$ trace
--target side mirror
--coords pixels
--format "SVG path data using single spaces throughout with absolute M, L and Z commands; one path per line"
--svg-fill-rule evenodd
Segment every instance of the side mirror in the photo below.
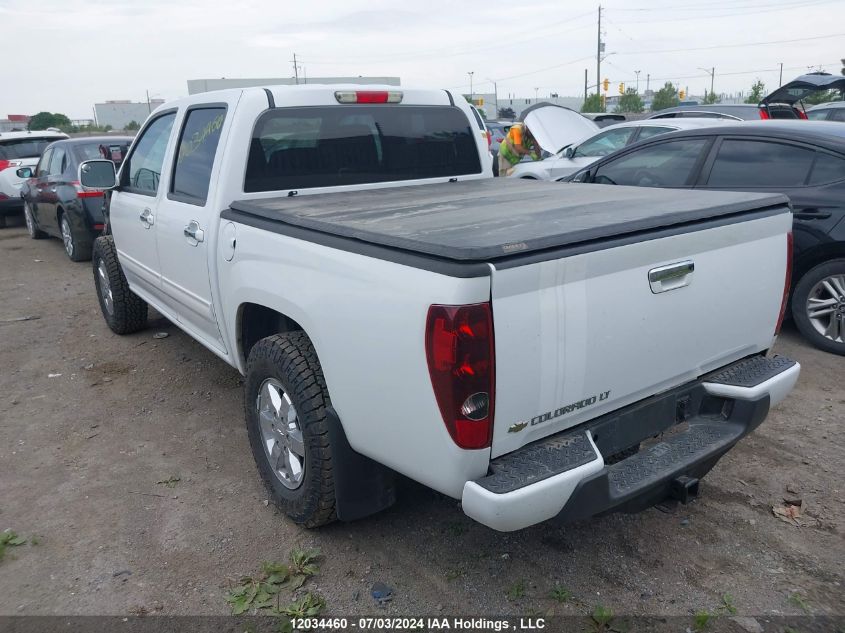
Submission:
M 28 179 L 33 177 L 34 175 L 33 171 L 31 167 L 23 167 L 16 170 L 16 174 L 18 178 L 24 179 Z
M 565 158 L 570 159 L 572 158 L 575 152 L 575 148 L 571 146 L 570 146 L 565 149 L 565 150 L 564 154 Z
M 116 168 L 113 161 L 102 159 L 83 161 L 79 166 L 78 179 L 83 188 L 95 190 L 106 190 L 114 188 L 117 184 L 116 175 Z

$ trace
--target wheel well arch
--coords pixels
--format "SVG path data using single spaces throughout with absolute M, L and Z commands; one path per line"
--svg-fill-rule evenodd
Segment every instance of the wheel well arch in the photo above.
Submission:
M 239 355 L 244 367 L 253 346 L 263 338 L 276 334 L 298 331 L 305 331 L 303 327 L 294 319 L 274 309 L 259 304 L 246 302 L 240 305 L 238 309 L 236 325 L 237 329 L 237 343 Z
M 845 242 L 840 241 L 825 243 L 815 246 L 800 254 L 794 264 L 792 279 L 793 288 L 803 276 L 813 268 L 827 261 L 834 259 L 845 258 Z

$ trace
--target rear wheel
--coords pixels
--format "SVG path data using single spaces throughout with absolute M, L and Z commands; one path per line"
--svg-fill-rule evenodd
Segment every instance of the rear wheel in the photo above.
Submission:
M 77 262 L 90 260 L 93 252 L 90 244 L 85 237 L 79 230 L 72 227 L 66 212 L 60 215 L 60 228 L 62 239 L 66 253 L 71 260 Z
M 24 215 L 27 229 L 29 234 L 32 239 L 43 239 L 47 237 L 47 234 L 37 228 L 34 216 L 29 202 L 25 202 L 24 211 Z
M 92 260 L 95 285 L 102 313 L 111 330 L 118 334 L 128 334 L 139 331 L 146 326 L 148 311 L 147 303 L 132 292 L 120 266 L 112 236 L 100 236 L 94 243 Z
M 818 265 L 803 276 L 795 287 L 792 300 L 793 318 L 799 330 L 816 347 L 836 354 L 845 355 L 845 259 L 837 259 Z
M 306 527 L 317 527 L 336 520 L 336 508 L 329 426 L 326 410 L 331 404 L 320 364 L 311 341 L 304 332 L 291 332 L 262 339 L 250 351 L 244 388 L 245 413 L 251 447 L 260 474 L 276 505 L 295 522 Z

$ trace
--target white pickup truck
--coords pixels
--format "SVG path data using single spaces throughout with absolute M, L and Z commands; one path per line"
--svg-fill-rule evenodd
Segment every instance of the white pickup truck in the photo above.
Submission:
M 121 335 L 144 328 L 149 304 L 245 376 L 245 414 L 254 458 L 275 502 L 296 522 L 308 526 L 358 518 L 391 505 L 397 472 L 461 501 L 465 514 L 497 530 L 516 530 L 548 519 L 573 520 L 611 511 L 636 511 L 670 497 L 685 502 L 698 493 L 698 481 L 792 389 L 801 368 L 793 360 L 766 354 L 776 339 L 786 304 L 792 218 L 787 199 L 779 195 L 584 186 L 493 179 L 486 138 L 465 101 L 445 91 L 345 86 L 261 87 L 199 94 L 161 106 L 145 122 L 116 176 L 109 161 L 88 161 L 79 167 L 83 186 L 110 190 L 109 235 L 97 239 L 93 259 L 94 279 L 104 318 Z

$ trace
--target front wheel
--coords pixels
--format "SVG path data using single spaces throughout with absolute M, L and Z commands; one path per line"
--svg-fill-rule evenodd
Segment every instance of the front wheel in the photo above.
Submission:
M 330 406 L 330 400 L 320 364 L 311 341 L 304 332 L 293 332 L 263 338 L 250 350 L 244 387 L 245 414 L 251 448 L 260 474 L 275 504 L 295 522 L 306 527 L 318 527 L 336 520 L 336 509 L 332 462 L 332 453 L 326 409 Z
M 800 332 L 815 346 L 823 350 L 845 356 L 845 259 L 836 259 L 816 266 L 804 275 L 796 285 L 792 299 L 793 318 Z
M 103 316 L 112 331 L 122 335 L 136 332 L 146 327 L 148 312 L 147 303 L 132 292 L 120 265 L 112 236 L 101 236 L 95 240 L 92 257 L 95 286 Z

